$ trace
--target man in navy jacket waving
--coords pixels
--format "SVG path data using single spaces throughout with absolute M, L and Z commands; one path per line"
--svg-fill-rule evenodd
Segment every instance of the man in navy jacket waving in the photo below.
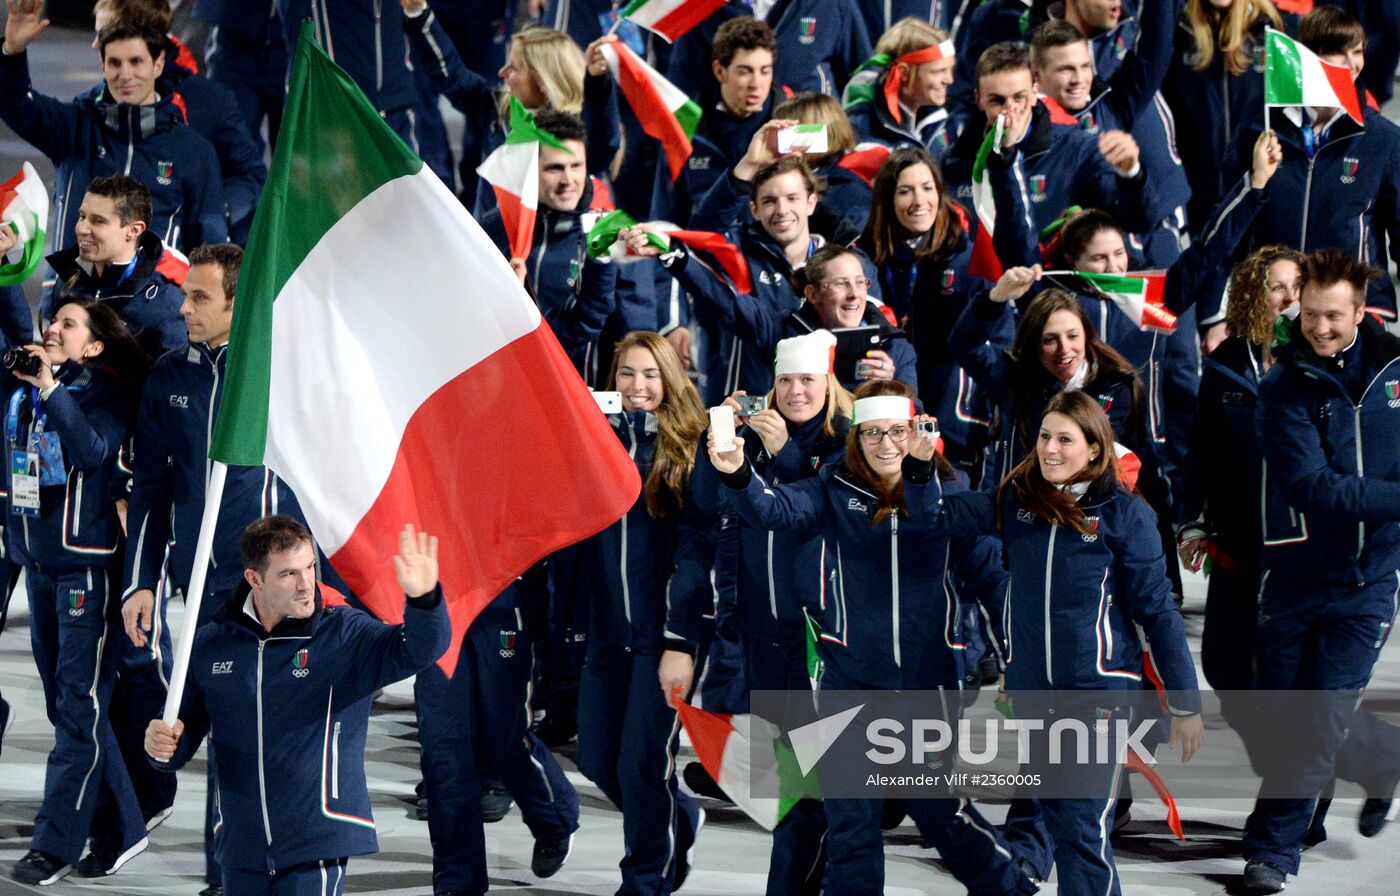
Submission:
M 347 857 L 377 851 L 363 761 L 369 711 L 374 691 L 429 666 L 449 647 L 450 625 L 438 582 L 437 539 L 404 526 L 394 567 L 407 601 L 402 625 L 388 625 L 342 604 L 315 580 L 316 556 L 309 531 L 293 519 L 278 514 L 250 524 L 240 540 L 246 581 L 196 636 L 179 718 L 172 727 L 154 719 L 147 730 L 146 751 L 157 762 L 178 768 L 192 756 L 206 733 L 214 739 L 219 757 L 219 792 L 224 822 L 219 848 L 226 896 L 271 893 L 343 893 Z

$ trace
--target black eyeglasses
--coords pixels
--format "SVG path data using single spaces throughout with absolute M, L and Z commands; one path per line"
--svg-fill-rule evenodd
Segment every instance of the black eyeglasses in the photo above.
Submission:
M 864 444 L 871 447 L 878 446 L 887 435 L 894 444 L 901 444 L 907 441 L 912 429 L 908 425 L 897 424 L 885 430 L 875 427 L 870 427 L 859 430 L 859 435 Z

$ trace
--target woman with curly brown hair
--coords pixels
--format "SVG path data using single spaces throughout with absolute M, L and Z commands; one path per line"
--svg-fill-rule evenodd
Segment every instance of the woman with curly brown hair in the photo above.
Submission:
M 1269 246 L 1256 251 L 1235 267 L 1230 285 L 1230 302 L 1225 316 L 1230 336 L 1205 359 L 1187 462 L 1185 508 L 1190 524 L 1182 529 L 1178 541 L 1182 564 L 1196 571 L 1208 556 L 1211 560 L 1202 646 L 1202 667 L 1208 683 L 1218 691 L 1251 689 L 1259 577 L 1259 552 L 1262 539 L 1259 505 L 1262 485 L 1262 457 L 1254 428 L 1254 412 L 1259 380 L 1272 364 L 1275 320 L 1298 307 L 1301 253 L 1285 246 Z

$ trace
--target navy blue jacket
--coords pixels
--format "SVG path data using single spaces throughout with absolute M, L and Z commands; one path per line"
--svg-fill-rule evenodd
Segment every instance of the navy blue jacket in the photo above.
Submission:
M 173 97 L 165 94 L 154 105 L 140 106 L 110 102 L 105 93 L 66 103 L 33 90 L 26 53 L 0 56 L 0 118 L 22 138 L 48 157 L 57 167 L 52 195 L 54 200 L 46 233 L 54 252 L 74 243 L 73 230 L 88 184 L 96 177 L 127 173 L 151 190 L 153 212 L 148 230 L 178 250 L 227 239 L 228 230 L 219 161 L 211 144 L 187 125 Z
M 3 345 L 0 350 L 28 343 L 34 339 L 34 323 L 22 285 L 18 285 L 0 287 L 0 341 Z M 9 263 L 9 257 L 0 257 L 0 264 Z
M 246 582 L 196 635 L 179 716 L 186 728 L 173 759 L 159 768 L 179 768 L 192 757 L 207 734 L 219 756 L 219 804 L 223 819 L 222 836 L 215 842 L 219 860 L 225 867 L 270 873 L 302 863 L 377 852 L 377 844 L 363 762 L 369 712 L 375 691 L 432 665 L 447 649 L 451 639 L 450 624 L 440 588 L 406 604 L 403 624 L 389 625 L 348 606 L 323 606 L 319 588 L 316 613 L 306 619 L 285 619 L 269 633 L 244 610 L 250 594 Z
M 1337 248 L 1383 269 L 1388 263 L 1378 248 L 1382 234 L 1389 243 L 1391 257 L 1400 261 L 1400 128 L 1379 115 L 1368 115 L 1364 129 L 1341 112 L 1325 132 L 1325 139 L 1310 159 L 1302 132 L 1281 109 L 1273 109 L 1269 119 L 1283 149 L 1283 161 L 1265 189 L 1271 207 L 1291 213 L 1256 216 L 1239 253 L 1243 254 L 1272 243 L 1286 245 L 1307 253 L 1326 248 Z M 1230 199 L 1249 187 L 1241 179 L 1249 169 L 1253 146 L 1263 126 L 1260 115 L 1238 131 L 1223 165 L 1228 182 L 1236 185 Z M 1367 297 L 1367 307 L 1389 320 L 1396 320 L 1396 300 L 1389 277 L 1374 278 Z
M 740 524 L 737 528 L 737 623 L 745 640 L 803 644 L 806 638 L 804 612 L 819 616 L 823 582 L 821 537 L 811 532 L 777 531 Z M 795 482 L 817 475 L 819 471 L 842 460 L 850 420 L 840 416 L 835 418 L 835 435 L 825 435 L 825 409 L 805 424 L 788 423 L 789 440 L 776 456 L 769 454 L 759 434 L 747 426 L 740 429 L 746 459 L 765 481 L 775 485 Z M 703 447 L 698 452 L 692 487 L 698 504 L 707 511 L 719 515 L 731 511 L 728 493 Z
M 102 276 L 94 276 L 89 265 L 79 259 L 76 245 L 49 256 L 47 260 L 57 276 L 57 288 L 45 294 L 40 309 L 41 320 L 49 320 L 67 297 L 100 300 L 120 316 L 150 356 L 157 356 L 165 351 L 182 346 L 187 340 L 187 332 L 180 310 L 184 294 L 157 269 L 165 249 L 154 235 L 148 230 L 138 240 L 138 255 L 130 272 L 123 276 L 123 269 L 107 264 Z
M 905 490 L 908 514 L 891 513 L 877 525 L 872 524 L 879 502 L 842 463 L 826 467 L 816 475 L 788 485 L 770 484 L 758 475 L 726 477 L 732 505 L 746 526 L 820 535 L 824 553 L 820 653 L 829 673 L 846 688 L 923 689 L 958 686 L 963 672 L 960 601 L 952 570 L 959 569 L 965 586 L 990 608 L 989 618 L 1000 620 L 1006 578 L 995 551 L 977 550 L 980 532 L 954 537 L 939 515 L 938 504 L 944 488 L 951 493 L 966 489 L 961 480 L 922 486 L 910 481 L 911 459 L 906 459 Z M 967 564 L 980 561 L 980 569 Z
M 1295 321 L 1293 341 L 1280 351 L 1276 362 L 1260 382 L 1256 418 L 1257 433 L 1266 464 L 1262 562 L 1265 572 L 1300 590 L 1393 581 L 1400 564 L 1400 381 L 1400 341 L 1369 318 L 1363 321 L 1355 354 L 1348 357 L 1360 394 L 1349 393 L 1335 362 L 1315 356 Z
M 142 391 L 135 430 L 127 525 L 131 535 L 126 548 L 123 598 L 140 589 L 156 590 L 169 543 L 171 583 L 187 591 L 193 569 L 194 552 L 202 517 L 208 473 L 208 443 L 222 395 L 228 350 L 227 345 L 212 350 L 203 344 L 190 344 L 166 353 L 155 362 Z M 300 518 L 299 508 L 289 488 L 265 467 L 230 466 L 227 472 L 206 580 L 207 593 L 231 593 L 244 574 L 238 542 L 248 524 L 268 514 L 283 513 Z
M 1219 52 L 1204 71 L 1196 72 L 1192 66 L 1200 59 L 1190 30 L 1183 18 L 1174 31 L 1173 56 L 1161 92 L 1173 115 L 1180 121 L 1190 122 L 1190 138 L 1180 142 L 1178 148 L 1192 192 L 1186 215 L 1193 229 L 1199 228 L 1231 182 L 1222 164 L 1237 131 L 1245 122 L 1260 120 L 1263 108 L 1263 42 L 1266 19 L 1261 19 L 1245 40 L 1246 51 L 1254 61 L 1253 66 L 1240 75 L 1229 75 Z M 1282 12 L 1285 32 L 1296 35 L 1297 17 Z
M 954 83 L 949 87 L 948 100 L 950 108 L 964 115 L 970 114 L 975 107 L 974 94 L 976 87 L 975 66 L 982 53 L 993 44 L 1010 41 L 1028 43 L 1033 29 L 1046 20 L 1044 9 L 1034 10 L 1029 0 L 986 0 L 964 14 L 962 25 L 954 36 L 956 53 Z
M 172 84 L 183 106 L 188 125 L 213 146 L 219 163 L 231 238 L 240 244 L 245 242 L 267 173 L 259 145 L 255 142 L 239 109 L 239 100 L 229 88 L 177 63 L 178 49 L 172 40 L 167 40 L 166 61 L 163 77 Z
M 812 170 L 823 186 L 818 203 L 818 214 L 840 215 L 848 223 L 852 232 L 858 233 L 864 229 L 868 220 L 872 198 L 871 184 L 853 170 L 840 166 L 840 158 L 834 158 Z
M 877 91 L 877 99 L 871 102 L 861 102 L 849 107 L 845 111 L 860 143 L 875 142 L 894 148 L 914 146 L 926 149 L 936 160 L 940 160 L 959 135 L 965 123 L 965 115 L 951 116 L 947 107 L 925 106 L 914 116 L 903 116 L 901 122 L 896 123 L 885 104 L 883 93 Z
M 17 410 L 15 433 L 6 432 L 6 447 L 24 451 L 40 413 L 46 418 L 43 430 L 59 434 L 67 483 L 40 487 L 40 516 L 23 516 L 11 505 L 6 527 L 14 553 L 12 559 L 22 565 L 34 564 L 55 570 L 103 567 L 120 548 L 122 532 L 111 495 L 118 454 L 126 436 L 135 392 L 119 382 L 112 371 L 96 362 L 81 365 L 70 361 L 61 366 L 56 374 L 60 385 L 36 408 L 34 400 L 35 390 L 11 376 L 6 377 L 6 430 L 10 408 Z M 6 464 L 5 481 L 7 499 L 12 490 L 12 465 Z
M 1231 336 L 1205 357 L 1185 474 L 1183 516 L 1201 528 L 1226 559 L 1215 558 L 1237 569 L 1252 570 L 1258 567 L 1262 536 L 1258 499 L 1262 492 L 1263 456 L 1255 430 L 1255 411 L 1263 366 L 1259 347 L 1250 345 L 1243 337 Z
M 541 313 L 581 373 L 590 369 L 595 358 L 598 336 L 615 307 L 621 292 L 635 297 L 639 292 L 648 304 L 655 286 L 643 270 L 631 270 L 605 260 L 589 259 L 586 254 L 587 229 L 598 215 L 588 212 L 595 190 L 590 178 L 575 211 L 557 211 L 541 204 L 537 211 L 533 242 L 526 264 L 530 286 Z M 493 209 L 480 220 L 483 228 L 506 258 L 510 258 L 509 241 L 499 209 Z
M 692 213 L 704 196 L 718 183 L 728 177 L 728 172 L 744 156 L 755 133 L 768 121 L 777 102 L 771 92 L 762 110 L 744 118 L 735 117 L 717 102 L 704 109 L 700 122 L 692 139 L 693 152 L 679 178 L 671 180 L 669 168 L 664 163 L 656 166 L 649 219 L 655 221 L 670 221 L 682 227 L 690 226 Z
M 403 13 L 401 4 L 378 0 L 338 0 L 332 4 L 310 0 L 277 0 L 287 48 L 295 48 L 303 21 L 308 18 L 313 19 L 316 40 L 326 52 L 355 82 L 378 111 L 386 113 L 407 109 L 416 102 L 416 90 L 409 66 L 402 25 Z M 289 53 L 289 63 L 295 54 Z
M 1136 178 L 1121 178 L 1098 150 L 1097 138 L 1076 125 L 1053 123 L 1049 109 L 1041 102 L 1033 109 L 1032 122 L 1015 152 L 1022 157 L 1027 180 L 1031 216 L 1037 233 L 1052 223 L 1071 205 L 1109 210 L 1120 224 L 1133 233 L 1147 230 L 1155 204 L 1154 186 L 1145 165 Z M 986 132 L 986 118 L 981 112 L 973 112 L 964 131 L 943 159 L 946 189 L 968 207 L 972 206 L 972 167 Z
M 1005 561 L 1010 580 L 1003 624 L 1006 632 L 1005 670 L 1007 690 L 1090 690 L 1139 688 L 1142 677 L 1143 655 L 1138 629 L 1145 633 L 1155 667 L 1163 679 L 1171 712 L 1178 715 L 1201 712 L 1201 699 L 1182 617 L 1172 599 L 1161 540 L 1149 535 L 1156 527 L 1155 515 L 1144 500 L 1111 481 L 1092 484 L 1079 503 L 1088 516 L 1093 535 L 1049 523 L 1019 506 L 1008 489 L 999 501 Z M 944 498 L 944 510 L 954 531 L 992 532 L 996 525 L 996 498 L 989 493 L 967 492 Z
M 683 508 L 659 519 L 649 515 L 644 492 L 622 518 L 603 531 L 561 553 L 556 578 L 556 602 L 572 606 L 581 597 L 589 608 L 589 647 L 630 649 L 638 653 L 655 654 L 666 648 L 693 652 L 700 639 L 702 617 L 713 612 L 713 593 L 710 582 L 717 520 L 700 509 L 688 489 Z M 651 470 L 659 423 L 653 412 L 632 412 L 608 416 L 609 422 L 635 462 L 644 484 Z
M 795 92 L 816 92 L 838 97 L 842 87 L 856 70 L 873 52 L 870 38 L 854 4 L 844 0 L 777 0 L 765 18 L 775 33 L 778 49 L 774 63 L 774 91 L 786 87 Z M 667 79 L 689 95 L 711 97 L 716 93 L 711 64 L 714 34 L 723 23 L 735 17 L 753 15 L 748 5 L 738 0 L 730 1 L 680 38 L 674 44 L 667 73 Z
M 251 3 L 247 0 L 194 0 L 194 15 L 205 22 L 243 37 L 264 41 L 275 39 L 280 42 L 284 36 L 278 18 L 278 0 L 256 0 Z
M 1009 302 L 1000 307 L 983 293 L 972 300 L 948 337 L 955 360 L 970 373 L 997 406 L 997 419 L 993 445 L 989 446 L 985 488 L 995 488 L 1033 447 L 1045 406 L 1063 387 L 1034 358 L 1020 364 L 1009 357 L 1010 342 L 1003 342 L 1007 329 L 1003 319 L 1013 314 Z M 1134 379 L 1113 371 L 1093 372 L 1081 390 L 1097 399 L 1107 413 L 1118 441 L 1138 453 L 1144 464 L 1156 455 Z
M 950 30 L 953 21 L 966 4 L 965 0 L 865 0 L 856 4 L 864 22 L 867 32 L 873 44 L 893 25 L 905 17 L 916 17 L 946 31 Z

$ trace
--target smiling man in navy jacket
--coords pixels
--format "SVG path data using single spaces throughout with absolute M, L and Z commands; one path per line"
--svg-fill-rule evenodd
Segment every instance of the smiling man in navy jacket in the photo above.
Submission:
M 406 598 L 403 624 L 389 625 L 339 603 L 333 592 L 316 582 L 316 554 L 309 531 L 293 519 L 278 514 L 252 523 L 240 539 L 245 582 L 195 637 L 179 718 L 172 727 L 154 719 L 147 729 L 146 751 L 157 763 L 177 768 L 190 759 L 207 733 L 219 753 L 219 795 L 224 821 L 219 847 L 226 896 L 254 894 L 343 894 L 347 856 L 377 852 L 363 759 L 370 706 L 375 691 L 428 667 L 449 647 L 450 626 L 438 579 L 438 539 L 406 526 L 400 534 L 394 570 Z

